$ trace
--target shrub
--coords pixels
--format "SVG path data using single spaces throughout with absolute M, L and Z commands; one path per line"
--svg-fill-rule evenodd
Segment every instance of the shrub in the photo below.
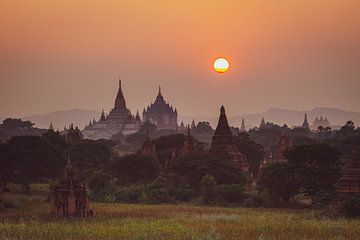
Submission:
M 340 210 L 342 214 L 346 217 L 351 218 L 356 217 L 360 217 L 360 196 L 354 196 L 347 199 L 341 204 L 341 208 Z
M 214 187 L 214 194 L 218 203 L 241 203 L 245 198 L 244 189 L 243 185 L 239 184 L 222 184 Z
M 208 174 L 207 175 L 203 177 L 201 181 L 200 196 L 202 198 L 202 202 L 206 204 L 210 203 L 211 199 L 212 201 L 214 197 L 214 190 L 216 185 L 216 181 L 214 177 L 212 175 Z
M 111 182 L 112 178 L 109 174 L 105 173 L 102 171 L 96 171 L 90 178 L 88 182 L 88 184 L 90 191 L 90 195 L 91 199 L 103 201 L 107 193 L 108 195 L 111 191 Z
M 143 196 L 145 188 L 144 185 L 131 185 L 129 186 L 128 186 L 120 188 L 116 194 L 116 197 L 117 201 L 132 203 L 140 203 Z

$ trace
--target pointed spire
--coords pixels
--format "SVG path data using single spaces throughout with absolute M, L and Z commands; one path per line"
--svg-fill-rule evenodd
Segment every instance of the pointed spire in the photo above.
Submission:
M 220 114 L 217 127 L 215 131 L 215 135 L 223 135 L 232 136 L 232 133 L 229 126 L 227 118 L 225 113 L 225 109 L 224 106 L 221 106 L 220 110 Z
M 164 101 L 161 91 L 161 86 L 159 86 L 159 89 L 158 94 L 156 98 L 156 101 Z
M 307 114 L 305 114 L 304 119 L 304 121 L 302 127 L 305 128 L 309 128 L 309 124 L 307 118 Z
M 140 114 L 139 116 L 139 111 L 137 110 L 135 118 L 137 121 L 141 121 Z
M 242 118 L 241 128 L 239 129 L 243 132 L 246 132 L 246 126 L 245 128 L 244 118 Z
M 266 124 L 264 118 L 263 116 L 260 124 L 260 128 L 266 127 L 265 126 Z
M 49 131 L 50 130 L 54 131 L 53 123 L 51 122 L 49 127 Z
M 195 128 L 196 126 L 194 119 L 193 119 L 191 124 L 191 128 Z
M 119 78 L 119 87 L 116 99 L 115 100 L 115 104 L 114 109 L 126 109 L 126 104 L 124 96 L 122 90 L 121 80 Z
M 106 119 L 105 114 L 103 109 L 102 108 L 101 118 L 100 116 L 100 121 L 105 121 Z

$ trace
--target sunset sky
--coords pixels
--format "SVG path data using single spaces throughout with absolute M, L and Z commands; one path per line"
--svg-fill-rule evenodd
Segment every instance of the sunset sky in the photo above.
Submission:
M 134 112 L 142 109 L 155 99 L 160 84 L 165 98 L 177 108 L 180 115 L 186 116 L 203 115 L 216 116 L 222 103 L 230 115 L 260 112 L 272 107 L 306 110 L 315 107 L 339 107 L 347 110 L 360 111 L 360 0 L 223 0 L 183 1 L 89 0 L 0 0 L 0 117 L 18 117 L 76 108 L 108 111 L 113 106 L 120 76 L 123 82 L 123 88 L 128 107 Z M 230 70 L 224 74 L 215 73 L 211 67 L 216 57 L 226 57 L 230 63 Z

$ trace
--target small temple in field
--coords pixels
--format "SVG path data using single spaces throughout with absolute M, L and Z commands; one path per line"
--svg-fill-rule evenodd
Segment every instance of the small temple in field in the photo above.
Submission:
M 211 145 L 210 149 L 210 153 L 214 155 L 224 159 L 226 161 L 231 165 L 241 169 L 243 173 L 248 174 L 249 172 L 249 166 L 248 161 L 245 155 L 239 152 L 238 148 L 235 146 L 233 137 L 225 112 L 224 106 L 221 106 L 220 110 L 220 114 L 217 127 L 213 136 Z
M 52 187 L 51 192 L 51 200 L 50 198 L 51 206 L 51 215 L 58 217 L 87 217 L 92 215 L 92 211 L 89 208 L 89 203 L 87 191 L 86 187 L 80 184 L 74 177 L 74 171 L 69 158 L 67 164 L 65 168 L 64 177 L 56 186 Z

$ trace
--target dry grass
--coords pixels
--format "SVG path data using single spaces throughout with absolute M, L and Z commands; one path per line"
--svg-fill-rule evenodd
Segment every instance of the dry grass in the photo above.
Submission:
M 26 203 L 22 209 L 8 209 L 0 213 L 0 239 L 123 239 L 248 239 L 331 239 L 335 240 L 350 239 L 360 239 L 360 220 L 330 219 L 317 217 L 318 213 L 308 210 L 260 209 L 199 207 L 188 205 L 139 205 L 117 204 L 105 204 L 95 203 L 91 205 L 96 215 L 90 219 L 57 219 L 49 216 L 49 203 L 32 200 Z

